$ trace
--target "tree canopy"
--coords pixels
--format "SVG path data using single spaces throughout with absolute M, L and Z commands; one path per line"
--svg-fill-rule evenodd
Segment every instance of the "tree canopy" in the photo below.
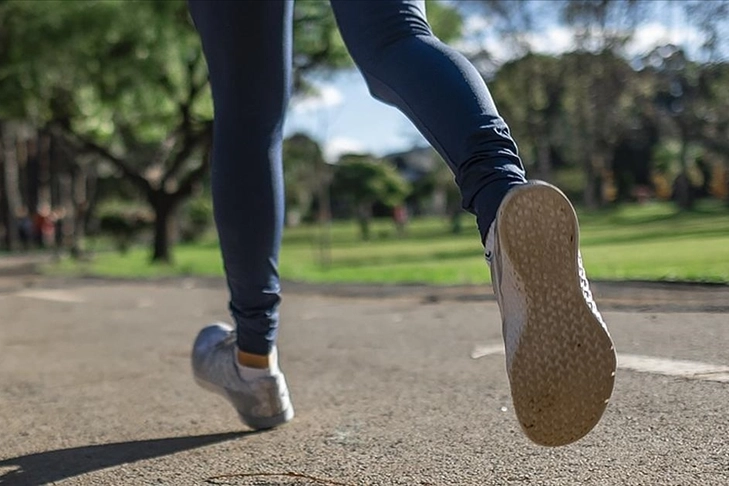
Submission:
M 428 0 L 429 19 L 437 36 L 446 41 L 457 40 L 464 29 L 463 11 L 487 13 L 486 32 L 497 32 L 497 46 L 513 54 L 505 63 L 484 65 L 483 75 L 504 118 L 510 126 L 530 175 L 551 180 L 592 207 L 615 200 L 636 198 L 637 191 L 675 198 L 687 209 L 695 196 L 709 193 L 726 198 L 729 151 L 729 74 L 726 13 L 729 1 L 563 0 L 485 0 L 458 4 Z M 154 259 L 167 260 L 178 210 L 198 191 L 208 171 L 212 110 L 204 58 L 184 0 L 27 1 L 0 0 L 0 184 L 0 226 L 13 227 L 12 217 L 25 205 L 30 212 L 42 198 L 24 192 L 41 192 L 25 179 L 36 173 L 45 193 L 73 195 L 79 221 L 93 212 L 92 198 L 79 189 L 100 177 L 99 194 L 138 198 L 155 217 Z M 327 0 L 308 0 L 295 3 L 294 89 L 301 96 L 308 96 L 327 74 L 352 66 Z M 285 145 L 287 204 L 305 216 L 318 208 L 320 220 L 329 216 L 329 180 L 335 176 L 335 187 L 347 187 L 347 171 L 372 169 L 375 157 L 343 158 L 341 171 L 323 162 L 319 142 L 300 134 L 289 139 Z M 700 45 L 690 49 L 667 43 L 637 54 L 630 47 L 640 26 L 649 19 L 666 19 L 667 14 L 684 14 L 686 24 L 704 35 Z M 569 47 L 561 51 L 533 44 L 545 22 L 555 22 L 569 38 Z M 372 190 L 366 170 L 350 181 L 360 185 L 342 192 L 366 220 L 374 203 L 372 197 L 353 199 L 359 190 Z M 427 190 L 444 192 L 447 173 L 416 184 L 416 196 Z M 478 44 L 473 58 L 495 59 L 488 44 Z M 390 194 L 384 190 L 375 198 L 377 203 L 393 204 Z M 390 176 L 381 171 L 373 180 L 386 181 Z M 56 170 L 52 185 L 47 174 Z M 660 12 L 659 3 L 671 12 Z

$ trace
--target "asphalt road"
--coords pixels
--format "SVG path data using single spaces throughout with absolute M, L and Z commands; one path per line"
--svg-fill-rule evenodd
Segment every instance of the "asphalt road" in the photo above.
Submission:
M 247 433 L 225 401 L 198 388 L 190 377 L 189 353 L 192 340 L 201 325 L 227 318 L 225 288 L 214 281 L 109 282 L 90 280 L 52 280 L 0 287 L 0 485 L 72 484 L 97 485 L 169 484 L 294 485 L 729 485 L 729 332 L 729 289 L 634 286 L 599 287 L 606 318 L 616 341 L 621 363 L 613 399 L 602 422 L 591 434 L 574 445 L 553 449 L 532 445 L 522 434 L 512 412 L 500 343 L 500 322 L 495 302 L 475 289 L 385 289 L 290 286 L 285 293 L 280 348 L 282 366 L 289 382 L 297 416 L 290 425 L 264 433 Z

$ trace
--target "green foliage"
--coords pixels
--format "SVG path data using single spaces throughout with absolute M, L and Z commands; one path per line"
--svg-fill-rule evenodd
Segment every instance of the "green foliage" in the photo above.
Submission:
M 341 197 L 350 201 L 355 205 L 371 205 L 378 202 L 390 207 L 401 204 L 409 194 L 411 189 L 409 185 L 394 168 L 367 155 L 358 155 L 350 154 L 342 157 L 335 170 L 332 190 Z
M 294 20 L 294 30 L 295 54 L 293 59 L 294 65 L 294 90 L 299 91 L 305 91 L 310 89 L 304 78 L 309 74 L 316 71 L 324 71 L 351 66 L 352 62 L 337 28 L 335 19 L 328 1 L 324 0 L 295 1 Z
M 13 0 L 0 2 L 0 121 L 21 120 L 39 128 L 51 125 L 73 136 L 79 153 L 69 155 L 75 165 L 106 160 L 103 172 L 125 177 L 124 193 L 133 186 L 135 198 L 142 193 L 150 205 L 173 206 L 158 195 L 174 196 L 176 204 L 193 194 L 192 186 L 206 170 L 203 154 L 208 148 L 212 109 L 199 40 L 190 21 L 185 0 L 128 1 Z M 695 162 L 698 156 L 726 168 L 729 152 L 729 62 L 697 62 L 675 47 L 663 46 L 639 59 L 626 60 L 624 47 L 651 3 L 620 0 L 605 2 L 484 0 L 496 17 L 497 29 L 508 30 L 523 41 L 539 24 L 534 16 L 543 8 L 554 9 L 572 34 L 576 50 L 557 56 L 529 53 L 500 67 L 490 84 L 495 100 L 510 125 L 532 177 L 551 174 L 575 196 L 582 190 L 588 203 L 604 195 L 594 194 L 613 180 L 638 181 L 638 171 L 664 173 L 668 180 L 683 172 L 694 185 L 711 186 L 707 177 L 724 172 L 699 169 Z M 286 199 L 289 206 L 309 213 L 335 170 L 338 174 L 333 192 L 366 220 L 374 203 L 397 205 L 409 189 L 386 174 L 371 175 L 372 166 L 348 176 L 348 170 L 323 164 L 319 148 L 313 141 L 294 137 L 285 146 Z M 326 0 L 308 0 L 295 2 L 295 89 L 306 94 L 308 76 L 352 65 Z M 435 34 L 447 42 L 461 34 L 462 18 L 450 2 L 427 1 L 427 9 Z M 674 2 L 701 15 L 686 21 L 712 35 L 707 41 L 719 43 L 717 19 L 728 3 L 723 2 Z M 618 145 L 628 140 L 639 145 L 653 165 L 615 162 Z M 418 196 L 439 186 L 452 189 L 437 173 L 416 187 Z M 94 160 L 80 155 L 93 153 Z
M 139 207 L 121 204 L 108 204 L 100 210 L 99 219 L 99 229 L 102 235 L 111 237 L 114 242 L 116 249 L 121 253 L 126 253 L 135 244 L 141 233 L 151 228 L 153 219 L 150 213 Z
M 182 209 L 181 214 L 178 218 L 178 222 L 180 225 L 181 241 L 189 243 L 199 241 L 206 235 L 213 225 L 213 212 L 212 201 L 209 196 L 199 196 L 192 199 L 185 204 Z
M 38 122 L 57 120 L 74 125 L 76 129 L 108 140 L 117 129 L 131 130 L 143 140 L 153 140 L 163 138 L 171 123 L 179 114 L 174 100 L 182 99 L 193 77 L 198 83 L 206 77 L 204 65 L 197 63 L 190 77 L 186 76 L 187 66 L 200 50 L 187 14 L 185 1 L 180 0 L 161 2 L 136 2 L 133 9 L 127 1 L 81 2 L 52 1 L 36 2 L 7 2 L 1 6 L 11 28 L 6 34 L 11 40 L 9 74 L 18 78 L 24 89 L 24 113 Z M 196 106 L 201 116 L 210 115 L 211 108 L 209 102 Z
M 284 141 L 283 150 L 285 189 L 286 204 L 288 209 L 296 211 L 305 218 L 310 210 L 316 194 L 322 184 L 327 184 L 331 177 L 331 169 L 325 162 L 320 148 L 316 141 L 303 134 L 295 134 Z
M 351 154 L 342 156 L 336 167 L 332 184 L 332 195 L 350 203 L 354 206 L 361 231 L 362 239 L 367 240 L 370 236 L 370 220 L 372 216 L 372 207 L 376 202 L 391 207 L 402 204 L 411 191 L 409 183 L 390 165 L 377 160 L 368 155 L 360 155 Z
M 530 53 L 523 57 L 505 64 L 499 70 L 490 85 L 492 93 L 503 115 L 512 128 L 513 135 L 518 142 L 523 161 L 527 167 L 549 164 L 549 160 L 539 160 L 549 156 L 548 149 L 557 142 L 559 135 L 555 128 L 561 125 L 564 108 L 566 86 L 564 80 L 564 64 L 556 57 Z M 539 176 L 545 178 L 549 177 L 549 169 Z M 547 147 L 547 154 L 539 150 Z
M 426 0 L 426 10 L 429 23 L 435 35 L 444 42 L 448 43 L 457 39 L 462 35 L 463 19 L 459 11 L 452 6 L 436 0 Z
M 102 162 L 126 179 L 154 210 L 158 222 L 155 226 L 154 259 L 169 260 L 168 220 L 183 201 L 191 196 L 207 171 L 212 112 L 206 69 L 198 36 L 193 26 L 184 0 L 131 1 L 127 0 L 81 1 L 48 0 L 44 1 L 7 1 L 0 3 L 0 121 L 12 118 L 51 128 L 81 155 L 90 155 L 94 163 Z M 319 0 L 295 3 L 294 34 L 294 89 L 299 92 L 307 91 L 306 75 L 320 73 L 352 65 L 336 26 L 329 2 Z M 292 191 L 287 195 L 305 209 L 311 206 L 313 184 L 302 163 L 293 161 L 287 175 Z M 441 14 L 445 36 L 458 25 L 452 9 L 435 7 Z M 319 155 L 309 160 L 317 169 L 317 177 L 326 178 Z M 73 157 L 79 164 L 88 161 L 86 157 Z
M 329 0 L 308 0 L 295 2 L 294 19 L 294 91 L 301 95 L 311 94 L 313 89 L 308 80 L 311 74 L 327 74 L 337 69 L 351 67 L 353 63 L 338 29 Z M 440 1 L 426 0 L 428 18 L 434 33 L 446 42 L 452 41 L 460 36 L 463 20 L 457 9 Z
M 499 67 L 491 85 L 495 100 L 509 123 L 532 176 L 546 177 L 549 169 L 559 166 L 582 167 L 584 203 L 597 207 L 615 190 L 623 197 L 630 197 L 634 184 L 645 186 L 652 170 L 648 161 L 658 141 L 664 144 L 679 143 L 678 166 L 684 177 L 694 178 L 691 172 L 692 151 L 698 146 L 725 164 L 729 161 L 729 116 L 725 107 L 729 99 L 729 80 L 725 49 L 719 49 L 725 37 L 719 34 L 729 2 L 614 0 L 608 1 L 574 0 L 540 1 L 481 0 L 480 4 L 500 35 L 525 55 Z M 702 62 L 691 61 L 679 47 L 671 45 L 661 46 L 639 58 L 625 51 L 641 22 L 680 15 L 681 10 L 686 14 L 684 26 L 706 35 Z M 558 56 L 534 54 L 529 39 L 544 26 L 539 17 L 546 10 L 556 13 L 573 46 L 572 51 Z M 633 160 L 625 163 L 626 151 Z M 477 54 L 479 58 L 488 57 L 487 52 Z

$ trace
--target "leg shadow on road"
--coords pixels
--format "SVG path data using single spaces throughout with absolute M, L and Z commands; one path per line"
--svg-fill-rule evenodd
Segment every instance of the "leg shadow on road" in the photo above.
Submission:
M 0 461 L 0 486 L 27 486 L 51 483 L 109 467 L 172 454 L 254 434 L 257 432 L 232 432 L 186 437 L 176 437 L 95 445 L 41 452 Z

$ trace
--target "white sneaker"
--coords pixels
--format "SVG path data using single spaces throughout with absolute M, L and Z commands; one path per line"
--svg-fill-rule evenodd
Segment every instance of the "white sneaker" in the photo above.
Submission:
M 278 366 L 275 348 L 271 357 L 271 366 L 268 372 L 252 379 L 243 379 L 239 373 L 237 359 L 236 334 L 231 326 L 224 324 L 213 324 L 200 331 L 194 343 L 192 355 L 192 368 L 197 383 L 204 388 L 225 397 L 236 409 L 241 420 L 251 428 L 256 430 L 272 428 L 283 424 L 293 419 L 294 413 L 284 376 Z
M 616 354 L 609 333 L 592 297 L 582 264 L 579 249 L 579 227 L 574 209 L 564 194 L 553 186 L 542 182 L 530 182 L 509 191 L 504 199 L 487 236 L 486 257 L 490 265 L 495 294 L 501 311 L 507 368 L 516 415 L 526 435 L 537 444 L 548 446 L 566 445 L 584 437 L 599 422 L 613 390 L 616 366 Z

